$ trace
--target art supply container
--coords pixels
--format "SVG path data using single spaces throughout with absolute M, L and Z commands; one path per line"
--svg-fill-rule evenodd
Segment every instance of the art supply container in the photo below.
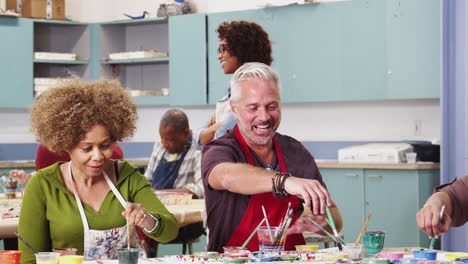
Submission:
M 5 264 L 18 264 L 20 263 L 21 251 L 15 250 L 1 250 L 0 253 L 0 263 Z
M 358 244 L 356 245 L 353 243 L 348 243 L 350 244 L 343 245 L 343 252 L 348 255 L 348 258 L 352 260 L 357 260 L 361 259 L 362 249 L 362 244 Z
M 118 252 L 118 260 L 119 264 L 138 264 L 139 250 L 138 248 L 133 248 L 127 249 L 129 248 L 125 248 L 123 249 L 119 249 Z
M 77 251 L 77 249 L 75 248 L 55 248 L 51 251 L 55 252 L 60 253 L 60 255 L 64 256 L 65 255 L 76 255 Z
M 362 264 L 388 264 L 390 263 L 389 259 L 383 258 L 365 258 L 362 260 Z
M 270 237 L 270 234 L 268 228 L 263 226 L 259 228 L 257 232 L 259 243 L 259 251 L 284 251 L 285 240 L 284 238 L 281 240 L 284 230 L 283 230 L 278 227 L 271 226 L 270 228 L 272 237 Z
M 417 251 L 413 251 L 413 256 L 416 258 L 420 258 L 428 260 L 436 260 L 437 256 L 437 251 L 427 250 L 419 250 Z
M 264 252 L 260 251 L 258 252 L 252 252 L 251 254 L 250 261 L 253 262 L 272 262 L 278 260 L 278 254 L 276 254 L 269 252 Z
M 228 257 L 224 257 L 223 260 L 224 263 L 245 263 L 249 261 L 249 258 L 247 257 L 233 257 L 235 258 Z
M 59 264 L 59 259 L 60 253 L 54 252 L 40 252 L 35 254 L 36 258 L 36 264 Z
M 363 238 L 364 242 L 364 246 L 367 253 L 372 254 L 378 253 L 383 249 L 384 245 L 385 236 L 385 232 L 381 231 L 369 231 L 364 234 Z
M 16 198 L 16 192 L 18 185 L 18 180 L 15 178 L 4 176 L 2 177 L 3 181 L 3 184 L 2 184 L 5 195 L 5 196 L 7 199 L 11 199 Z
M 59 264 L 82 264 L 83 262 L 83 256 L 75 255 L 62 255 L 60 256 L 59 257 Z
M 245 249 L 243 249 L 240 247 L 223 247 L 224 252 L 224 256 L 226 257 L 237 258 L 235 257 L 243 258 L 247 258 L 249 255 L 250 251 Z
M 406 153 L 407 162 L 408 164 L 412 164 L 416 163 L 416 161 L 417 153 L 413 152 L 408 152 L 410 153 Z
M 400 260 L 400 264 L 416 264 L 420 261 L 424 261 L 426 259 L 418 258 L 401 258 Z
M 456 260 L 458 258 L 468 258 L 468 253 L 446 253 L 445 256 L 447 261 L 452 262 Z
M 297 252 L 298 251 L 304 251 L 313 252 L 317 252 L 317 251 L 319 247 L 318 245 L 297 245 L 295 247 Z
M 390 260 L 391 261 L 399 260 L 399 259 L 403 258 L 404 254 L 403 252 L 389 252 L 383 251 L 378 254 L 379 259 L 380 258 L 386 258 Z
M 278 259 L 282 261 L 293 261 L 298 259 L 299 257 L 299 253 L 298 255 L 297 251 L 281 251 L 283 252 L 279 252 Z

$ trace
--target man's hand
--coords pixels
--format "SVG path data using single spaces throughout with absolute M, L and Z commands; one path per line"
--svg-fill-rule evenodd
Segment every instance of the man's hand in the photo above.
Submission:
M 323 215 L 325 214 L 325 207 L 326 205 L 330 207 L 332 206 L 330 196 L 327 190 L 319 181 L 294 177 L 290 177 L 286 179 L 284 187 L 287 193 L 298 196 L 298 197 L 303 199 L 307 207 L 316 215 L 320 214 Z
M 424 232 L 431 238 L 435 236 L 439 237 L 441 233 L 445 233 L 448 232 L 452 222 L 451 218 L 448 214 L 444 214 L 441 223 L 440 218 L 440 214 L 442 203 L 431 202 L 426 204 L 416 215 L 416 220 L 419 228 Z

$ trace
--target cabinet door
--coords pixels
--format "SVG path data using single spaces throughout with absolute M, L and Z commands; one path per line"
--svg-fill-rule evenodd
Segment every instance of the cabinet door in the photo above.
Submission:
M 373 215 L 366 230 L 371 231 L 386 231 L 385 247 L 397 247 L 428 246 L 420 244 L 419 235 L 419 230 L 416 224 L 415 215 L 419 208 L 419 178 L 417 170 L 365 170 L 366 206 L 366 213 L 372 211 Z
M 20 18 L 0 17 L 0 34 L 1 38 L 0 61 L 0 76 L 2 83 L 0 86 L 1 95 L 0 96 L 0 107 L 9 108 L 23 108 L 27 107 L 32 103 L 33 97 L 32 83 L 33 75 L 33 25 L 32 20 Z
M 344 225 L 343 226 L 342 233 L 346 242 L 354 242 L 358 235 L 364 223 L 364 177 L 362 169 L 320 169 L 320 171 L 330 194 L 332 198 L 337 204 L 340 210 L 343 220 Z
M 171 16 L 169 19 L 169 39 L 170 61 L 169 67 L 170 93 L 170 100 L 172 105 L 191 105 L 206 104 L 207 100 L 206 47 L 206 16 L 203 14 L 192 14 L 181 16 Z

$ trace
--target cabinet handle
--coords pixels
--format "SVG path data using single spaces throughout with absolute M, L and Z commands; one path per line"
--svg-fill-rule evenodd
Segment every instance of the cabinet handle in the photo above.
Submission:
M 368 175 L 368 178 L 382 178 L 382 176 L 380 175 Z
M 344 174 L 344 176 L 351 177 L 357 177 L 358 175 L 359 174 L 350 173 L 346 173 L 348 174 Z

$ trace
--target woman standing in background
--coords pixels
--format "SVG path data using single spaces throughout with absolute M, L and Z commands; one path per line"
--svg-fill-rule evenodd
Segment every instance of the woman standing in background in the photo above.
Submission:
M 217 30 L 218 34 L 218 59 L 225 74 L 233 74 L 239 67 L 248 62 L 260 62 L 269 65 L 273 62 L 271 43 L 267 32 L 259 25 L 253 22 L 243 21 L 234 21 L 230 22 L 224 22 L 220 24 Z M 230 87 L 225 96 L 218 101 L 216 105 L 216 111 L 205 127 L 200 130 L 194 136 L 194 142 L 200 146 L 203 146 L 213 140 L 223 135 L 225 131 L 234 127 L 235 121 L 229 106 L 230 92 Z

